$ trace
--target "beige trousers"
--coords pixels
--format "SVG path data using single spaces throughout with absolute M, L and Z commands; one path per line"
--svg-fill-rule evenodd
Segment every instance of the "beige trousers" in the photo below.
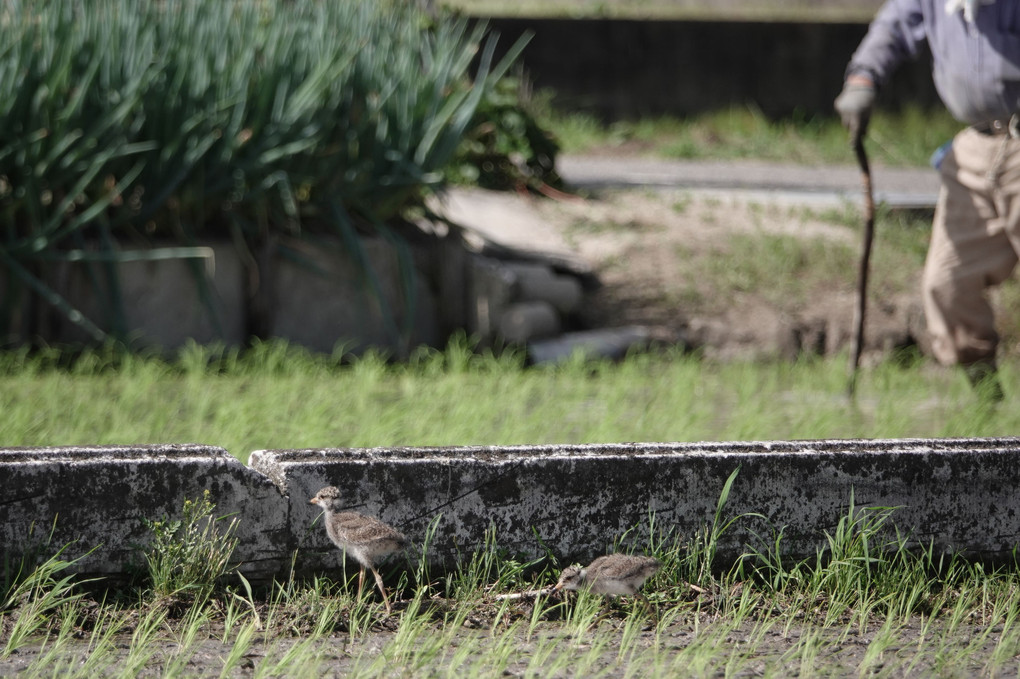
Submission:
M 942 182 L 923 278 L 924 307 L 934 355 L 942 364 L 994 363 L 999 338 L 987 290 L 1010 276 L 1018 260 L 1020 249 L 1020 141 L 1005 135 L 986 135 L 969 128 L 958 133 L 940 168 Z

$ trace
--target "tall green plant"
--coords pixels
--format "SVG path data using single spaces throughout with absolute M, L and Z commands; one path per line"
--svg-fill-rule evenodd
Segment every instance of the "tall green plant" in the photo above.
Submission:
M 108 318 L 116 317 L 116 271 L 108 263 L 122 261 L 125 241 L 165 239 L 190 248 L 202 236 L 227 235 L 253 249 L 271 234 L 334 233 L 374 230 L 444 182 L 444 173 L 483 95 L 503 76 L 524 45 L 518 42 L 500 63 L 494 63 L 495 36 L 486 36 L 486 26 L 446 15 L 428 23 L 416 3 L 245 1 L 167 0 L 161 3 L 126 0 L 0 0 L 0 265 L 8 274 L 0 307 L 9 317 L 17 287 L 30 289 L 96 339 L 103 339 L 111 323 L 85 317 L 50 285 L 47 270 L 57 260 L 87 261 L 98 248 L 106 265 L 94 275 L 110 278 Z M 151 257 L 199 257 L 197 250 L 164 251 Z M 363 269 L 366 261 L 354 251 L 354 259 Z

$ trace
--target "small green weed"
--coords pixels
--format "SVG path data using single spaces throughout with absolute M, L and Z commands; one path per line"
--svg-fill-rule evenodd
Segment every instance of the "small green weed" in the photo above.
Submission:
M 161 519 L 144 521 L 154 537 L 144 553 L 152 592 L 158 598 L 186 598 L 203 599 L 209 596 L 218 582 L 233 569 L 230 558 L 238 542 L 235 536 L 238 519 L 225 517 L 213 518 L 214 504 L 209 500 L 210 494 L 206 489 L 201 498 L 184 500 L 182 520 Z M 221 533 L 217 524 L 227 521 L 225 528 Z
M 505 591 L 512 588 L 520 588 L 526 584 L 526 575 L 547 557 L 543 557 L 523 562 L 512 556 L 503 548 L 498 545 L 495 527 L 491 525 L 485 533 L 482 545 L 473 551 L 470 557 L 447 577 L 446 591 L 453 599 L 468 600 L 478 597 L 488 590 Z

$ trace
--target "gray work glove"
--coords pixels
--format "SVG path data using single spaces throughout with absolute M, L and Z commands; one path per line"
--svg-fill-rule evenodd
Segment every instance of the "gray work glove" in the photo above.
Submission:
M 865 134 L 876 96 L 876 91 L 874 85 L 869 83 L 865 78 L 849 78 L 844 86 L 843 90 L 835 100 L 834 107 L 841 117 L 844 126 L 848 128 L 852 134 Z

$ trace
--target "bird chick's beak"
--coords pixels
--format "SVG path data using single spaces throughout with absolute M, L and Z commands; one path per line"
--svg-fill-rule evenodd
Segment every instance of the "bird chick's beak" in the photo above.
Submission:
M 319 498 L 314 497 L 308 502 L 311 504 L 319 504 L 318 499 Z

